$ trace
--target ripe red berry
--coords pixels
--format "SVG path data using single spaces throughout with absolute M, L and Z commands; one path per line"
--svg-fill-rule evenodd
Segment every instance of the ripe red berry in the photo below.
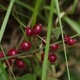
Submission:
M 76 44 L 76 40 L 72 38 L 68 37 L 70 36 L 65 36 L 64 38 L 65 42 L 69 45 L 74 45 L 75 42 Z
M 14 55 L 18 54 L 18 51 L 15 49 L 11 49 L 9 50 L 7 55 L 10 56 L 16 56 Z M 13 57 L 12 59 L 14 59 Z
M 25 62 L 22 60 L 16 60 L 16 66 L 20 68 L 25 68 L 26 66 Z
M 57 58 L 56 55 L 50 52 L 48 56 L 48 60 L 52 63 L 54 63 L 55 62 Z
M 67 35 L 65 36 L 64 37 L 65 42 L 66 42 L 71 38 Z
M 34 35 L 39 35 L 41 33 L 42 29 L 42 25 L 41 24 L 37 24 L 33 27 L 33 31 Z
M 55 51 L 60 47 L 58 46 L 60 45 L 56 44 L 53 43 L 50 48 L 50 49 Z
M 3 52 L 1 50 L 0 52 L 0 58 L 3 58 L 4 56 Z
M 33 35 L 33 31 L 32 30 L 30 27 L 27 27 L 25 30 L 27 36 L 32 36 Z
M 12 63 L 12 60 L 11 59 L 7 59 L 9 60 L 5 61 L 5 64 L 8 68 L 9 66 L 10 65 L 11 67 Z M 8 61 L 8 62 L 7 63 L 7 61 Z M 9 62 L 9 65 L 8 64 Z
M 77 41 L 74 39 L 70 38 L 67 42 L 68 45 L 75 45 L 73 44 Z
M 28 51 L 31 47 L 31 43 L 27 41 L 23 41 L 20 46 L 20 49 L 24 51 Z

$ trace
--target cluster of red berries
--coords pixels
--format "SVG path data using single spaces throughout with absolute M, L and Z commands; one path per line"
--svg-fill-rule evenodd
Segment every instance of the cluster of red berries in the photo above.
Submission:
M 64 36 L 65 43 L 71 46 L 75 44 L 77 40 L 70 37 L 66 35 L 67 36 Z M 55 62 L 57 58 L 55 54 L 51 52 L 48 54 L 48 60 L 52 63 L 54 63 Z M 50 49 L 51 50 L 55 51 L 59 48 L 59 44 L 53 44 L 55 43 L 51 44 Z M 44 51 L 41 55 L 41 58 L 43 61 L 44 57 Z M 47 43 L 43 41 L 42 42 L 44 46 L 45 44 Z M 45 40 L 47 38 L 44 37 L 43 39 Z
M 64 37 L 65 43 L 71 46 L 72 45 L 74 45 L 77 41 L 77 40 L 72 38 L 67 35 L 65 36 Z
M 54 53 L 50 52 L 49 51 L 48 58 L 49 61 L 52 65 L 57 59 L 57 57 Z M 58 44 L 54 44 L 54 43 L 50 46 L 50 50 L 55 51 L 59 48 L 59 45 Z M 41 55 L 41 59 L 44 60 L 44 51 Z
M 24 61 L 20 59 L 19 59 L 16 57 L 15 57 L 18 53 L 19 55 L 19 51 L 15 49 L 10 49 L 7 54 L 7 56 L 15 56 L 12 58 L 8 59 L 9 64 L 12 65 L 12 61 L 14 60 L 17 66 L 17 67 L 22 68 L 26 67 L 26 65 Z M 26 27 L 25 30 L 26 35 L 29 36 L 39 35 L 41 33 L 42 29 L 42 25 L 40 24 L 36 24 L 33 28 L 32 30 L 30 27 Z M 29 41 L 23 41 L 20 46 L 20 50 L 25 51 L 26 51 L 30 50 L 32 45 L 31 44 Z M 73 45 L 76 41 L 75 39 L 71 38 L 68 36 L 64 36 L 65 43 L 69 45 Z M 56 55 L 51 52 L 48 54 L 48 60 L 52 63 L 54 63 L 55 62 L 57 58 Z M 59 48 L 59 44 L 53 44 L 55 43 L 51 44 L 50 49 L 50 50 L 55 51 Z M 1 51 L 0 54 L 0 58 L 4 58 L 4 55 Z M 43 61 L 44 57 L 44 51 L 41 55 L 41 58 Z M 7 60 L 6 62 L 5 60 L 5 64 L 8 66 Z M 43 42 L 44 45 L 47 43 Z M 15 60 L 15 58 L 16 58 L 16 59 Z
M 16 59 L 18 58 L 15 59 L 15 56 L 19 53 L 18 52 L 16 49 L 10 49 L 8 52 L 7 56 L 11 56 L 9 57 L 14 56 L 14 57 L 9 59 L 6 61 L 5 62 L 6 66 L 8 67 L 10 65 L 11 66 L 13 62 L 13 60 L 15 60 L 16 66 L 20 68 L 22 68 L 26 67 L 26 65 L 24 61 L 20 59 Z M 0 58 L 4 58 L 4 53 L 0 51 Z M 9 62 L 9 65 L 8 64 Z
M 49 62 L 53 64 L 56 60 L 57 58 L 57 56 L 51 52 L 48 54 L 48 60 L 51 61 Z M 44 53 L 41 54 L 41 59 L 44 60 Z
M 30 27 L 26 27 L 25 31 L 27 36 L 39 35 L 41 33 L 42 29 L 42 24 L 36 24 L 33 28 L 32 30 Z
M 14 60 L 16 64 L 17 67 L 22 68 L 26 67 L 26 65 L 24 61 L 15 57 L 17 54 L 19 54 L 19 51 L 15 49 L 10 49 L 7 54 L 7 56 L 11 56 L 10 57 L 12 56 L 13 58 L 11 58 L 6 61 L 5 62 L 5 63 L 7 67 L 9 62 L 10 67 L 12 65 L 13 61 Z M 42 29 L 42 25 L 40 24 L 36 24 L 32 30 L 30 27 L 27 27 L 25 30 L 25 32 L 27 36 L 38 35 L 41 33 Z M 28 41 L 23 41 L 20 46 L 20 50 L 25 51 L 26 51 L 30 50 L 31 46 L 31 43 Z M 0 52 L 0 58 L 4 58 L 4 56 L 3 52 Z M 8 60 L 8 64 L 7 62 Z M 16 58 L 16 59 L 15 60 L 15 58 Z M 14 57 L 13 57 L 13 56 L 14 56 Z

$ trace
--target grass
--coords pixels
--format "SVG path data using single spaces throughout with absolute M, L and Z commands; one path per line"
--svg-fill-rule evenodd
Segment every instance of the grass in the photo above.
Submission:
M 50 7 L 49 20 L 48 18 L 49 22 L 48 20 L 48 26 L 47 31 L 48 29 L 47 34 L 47 38 L 46 42 L 47 42 L 45 49 L 45 54 L 43 63 L 42 72 L 42 79 L 40 80 L 46 80 L 46 76 L 47 68 L 48 56 L 49 51 L 50 39 L 51 35 L 52 23 L 53 14 L 54 4 L 54 0 L 52 0 L 51 3 Z
M 67 56 L 66 47 L 64 39 L 63 28 L 62 29 L 62 24 L 61 20 L 60 15 L 59 5 L 58 0 L 55 0 L 55 4 L 56 8 L 59 21 L 59 27 L 60 25 L 62 39 L 64 51 L 66 64 L 67 69 L 68 79 L 71 80 L 70 75 L 68 64 L 68 60 Z
M 1 42 L 0 46 L 1 50 L 4 54 L 5 57 L 0 59 L 0 64 L 1 68 L 0 66 L 1 73 L 0 74 L 3 74 L 5 78 L 5 80 L 9 80 L 10 76 L 7 73 L 6 69 L 4 67 L 2 62 L 5 60 L 8 62 L 8 59 L 12 58 L 13 57 L 23 57 L 20 59 L 23 59 L 26 63 L 27 66 L 29 64 L 30 70 L 31 71 L 29 75 L 27 74 L 28 72 L 23 74 L 23 76 L 19 76 L 20 78 L 18 79 L 17 79 L 17 75 L 14 74 L 14 70 L 12 69 L 10 68 L 12 68 L 9 64 L 9 62 L 8 65 L 9 65 L 10 73 L 12 74 L 13 80 L 18 80 L 21 78 L 21 80 L 23 79 L 24 80 L 24 75 L 26 80 L 27 80 L 27 79 L 26 75 L 27 76 L 31 79 L 29 80 L 36 80 L 36 77 L 40 77 L 41 79 L 42 80 L 51 80 L 46 77 L 48 77 L 47 73 L 48 69 L 48 59 L 49 47 L 51 46 L 50 41 L 52 36 L 51 32 L 55 29 L 57 25 L 60 27 L 61 38 L 63 39 L 59 40 L 54 39 L 57 40 L 53 43 L 58 44 L 62 44 L 65 57 L 66 68 L 67 70 L 68 80 L 71 80 L 72 79 L 70 73 L 67 54 L 65 41 L 64 40 L 64 31 L 62 25 L 63 27 L 62 22 L 62 20 L 68 24 L 70 25 L 71 29 L 75 30 L 75 32 L 78 33 L 70 37 L 73 38 L 78 37 L 80 34 L 80 30 L 79 26 L 80 24 L 77 20 L 77 22 L 69 17 L 67 15 L 65 11 L 64 14 L 65 12 L 65 16 L 60 17 L 61 11 L 60 13 L 59 1 L 57 0 L 51 0 L 50 2 L 50 6 L 48 3 L 48 6 L 46 0 L 44 5 L 42 0 L 36 0 L 35 5 L 34 3 L 34 7 L 33 7 L 27 3 L 23 2 L 25 1 L 16 0 L 18 1 L 14 0 L 11 0 L 9 5 L 8 8 L 7 8 L 0 4 L 0 8 L 4 11 L 6 11 L 6 14 L 3 21 L 0 31 L 0 44 Z M 37 22 L 41 22 L 45 23 L 43 25 L 43 29 L 46 22 L 48 22 L 46 26 L 47 26 L 46 29 L 47 29 L 46 31 L 47 33 L 46 46 L 44 46 L 40 48 L 38 48 L 40 45 L 37 47 L 35 47 L 36 45 L 34 45 L 34 41 L 33 43 L 34 38 L 30 41 L 32 41 L 31 43 L 33 44 L 35 48 L 32 48 L 30 51 L 26 52 L 19 52 L 21 53 L 14 56 L 8 57 L 10 56 L 6 56 L 6 53 L 3 47 L 2 46 L 3 38 L 7 25 L 7 24 L 9 20 L 10 15 L 12 15 L 19 24 L 19 29 L 20 29 L 23 36 L 22 37 L 24 36 L 23 40 L 28 40 L 28 38 L 25 33 L 24 28 L 25 30 L 26 25 L 24 23 L 27 21 L 23 21 L 19 18 L 21 17 L 26 19 L 24 20 L 29 20 L 27 24 L 28 25 L 29 25 L 32 29 Z M 68 14 L 74 14 L 77 4 L 78 0 L 74 0 L 72 7 L 73 5 L 73 7 L 70 13 Z M 39 58 L 41 55 L 37 53 L 41 53 L 41 50 L 45 49 L 45 54 L 43 64 L 40 60 L 42 59 L 40 58 Z M 24 9 L 29 10 L 32 14 L 33 15 L 29 16 L 26 14 L 25 13 Z M 18 11 L 16 7 L 17 7 L 16 5 L 20 6 L 23 10 L 24 12 L 22 12 Z M 56 15 L 58 19 L 58 24 L 56 25 L 54 25 L 56 20 L 55 21 L 55 16 L 53 15 Z M 37 37 L 39 38 L 35 38 L 37 39 L 36 43 L 37 45 L 37 42 L 40 43 L 42 42 L 41 38 Z M 38 73 L 38 76 L 37 73 L 33 73 L 39 71 L 40 72 L 41 68 L 42 70 L 42 74 L 40 73 Z M 39 68 L 38 70 L 37 68 L 37 71 L 33 71 L 35 70 L 34 68 L 36 65 L 38 69 Z M 55 77 L 52 77 L 52 80 L 55 80 Z M 29 60 L 29 62 L 28 61 L 26 57 L 27 56 L 28 58 Z M 41 67 L 40 63 L 42 64 L 42 68 Z M 50 75 L 54 74 L 55 73 L 51 73 Z M 32 57 L 28 57 L 28 56 L 34 56 Z M 35 62 L 39 62 L 38 64 Z M 46 16 L 44 15 L 45 13 L 46 15 Z M 35 55 L 38 55 L 38 58 L 37 56 Z M 38 61 L 35 61 L 36 59 Z M 32 77 L 32 78 L 30 77 L 31 75 Z M 40 12 L 42 11 L 43 13 Z M 21 39 L 20 42 L 22 39 L 21 37 Z M 56 65 L 55 68 L 56 70 Z M 15 2 L 15 6 L 14 4 Z M 40 21 L 39 19 L 40 17 Z M 35 60 L 34 59 L 35 56 Z M 58 62 L 57 64 L 59 64 Z M 46 17 L 48 18 L 45 18 Z M 46 20 L 47 19 L 49 20 Z M 53 35 L 54 37 L 54 34 Z

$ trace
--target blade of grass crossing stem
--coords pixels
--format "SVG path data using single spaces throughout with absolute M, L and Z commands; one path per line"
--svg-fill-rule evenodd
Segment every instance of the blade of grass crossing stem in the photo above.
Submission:
M 36 20 L 40 7 L 40 6 L 42 2 L 42 0 L 36 0 L 36 3 L 33 11 L 32 20 L 32 28 L 36 22 Z
M 48 29 L 47 36 L 47 41 L 46 39 L 47 42 L 45 50 L 45 54 L 43 63 L 42 72 L 42 79 L 40 80 L 45 80 L 46 78 L 47 67 L 48 55 L 49 50 L 50 38 L 51 32 L 52 22 L 53 14 L 54 4 L 54 0 L 51 0 L 50 11 L 49 16 L 48 27 L 47 31 Z
M 34 53 L 41 50 L 45 48 L 45 45 L 44 47 L 35 49 L 35 50 L 30 51 L 26 53 L 25 51 L 23 54 L 23 52 L 14 56 L 8 56 L 7 59 L 8 59 L 21 56 L 27 55 L 31 53 Z M 70 37 L 72 38 L 76 38 L 74 37 L 80 36 L 80 34 L 76 34 L 72 36 Z M 58 44 L 62 42 L 63 41 L 59 41 L 54 44 Z M 0 60 L 5 60 L 5 58 L 1 58 Z M 51 45 L 50 44 L 50 46 L 51 46 Z
M 10 70 L 14 78 L 14 80 L 16 80 L 16 78 L 10 65 L 8 61 L 5 53 L 2 46 L 0 44 L 0 47 L 2 51 L 4 54 L 5 59 L 8 64 Z
M 12 8 L 13 5 L 15 0 L 11 0 L 6 14 L 3 22 L 1 27 L 0 34 L 0 44 L 2 39 L 7 23 L 9 18 Z
M 55 0 L 55 4 L 58 16 L 60 28 L 61 29 L 61 33 L 63 45 L 65 57 L 67 70 L 68 76 L 68 80 L 71 80 L 70 75 L 68 64 L 68 62 L 66 50 L 66 46 L 65 45 L 63 32 L 61 19 L 60 18 L 60 13 L 58 0 Z
M 0 34 L 0 44 L 1 42 L 3 37 L 6 27 L 8 21 L 12 8 L 15 1 L 16 0 L 11 0 L 7 11 L 3 22 L 1 27 Z M 7 61 L 7 58 L 5 54 L 4 54 L 6 59 Z M 11 69 L 12 75 L 13 73 Z M 15 76 L 14 79 L 16 80 Z M 2 68 L 2 70 L 3 70 L 3 69 Z

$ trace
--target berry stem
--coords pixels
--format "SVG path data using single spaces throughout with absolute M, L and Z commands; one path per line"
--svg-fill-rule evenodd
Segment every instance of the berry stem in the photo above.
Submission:
M 63 31 L 62 24 L 61 20 L 60 15 L 59 5 L 58 0 L 55 0 L 55 4 L 56 8 L 59 21 L 60 29 L 61 29 L 61 33 L 63 45 L 65 57 L 67 70 L 68 78 L 70 80 L 71 80 L 70 75 L 68 64 L 67 54 L 66 49 L 64 38 Z
M 36 36 L 42 40 L 42 41 L 46 43 L 46 40 L 45 40 L 41 37 L 38 35 Z

